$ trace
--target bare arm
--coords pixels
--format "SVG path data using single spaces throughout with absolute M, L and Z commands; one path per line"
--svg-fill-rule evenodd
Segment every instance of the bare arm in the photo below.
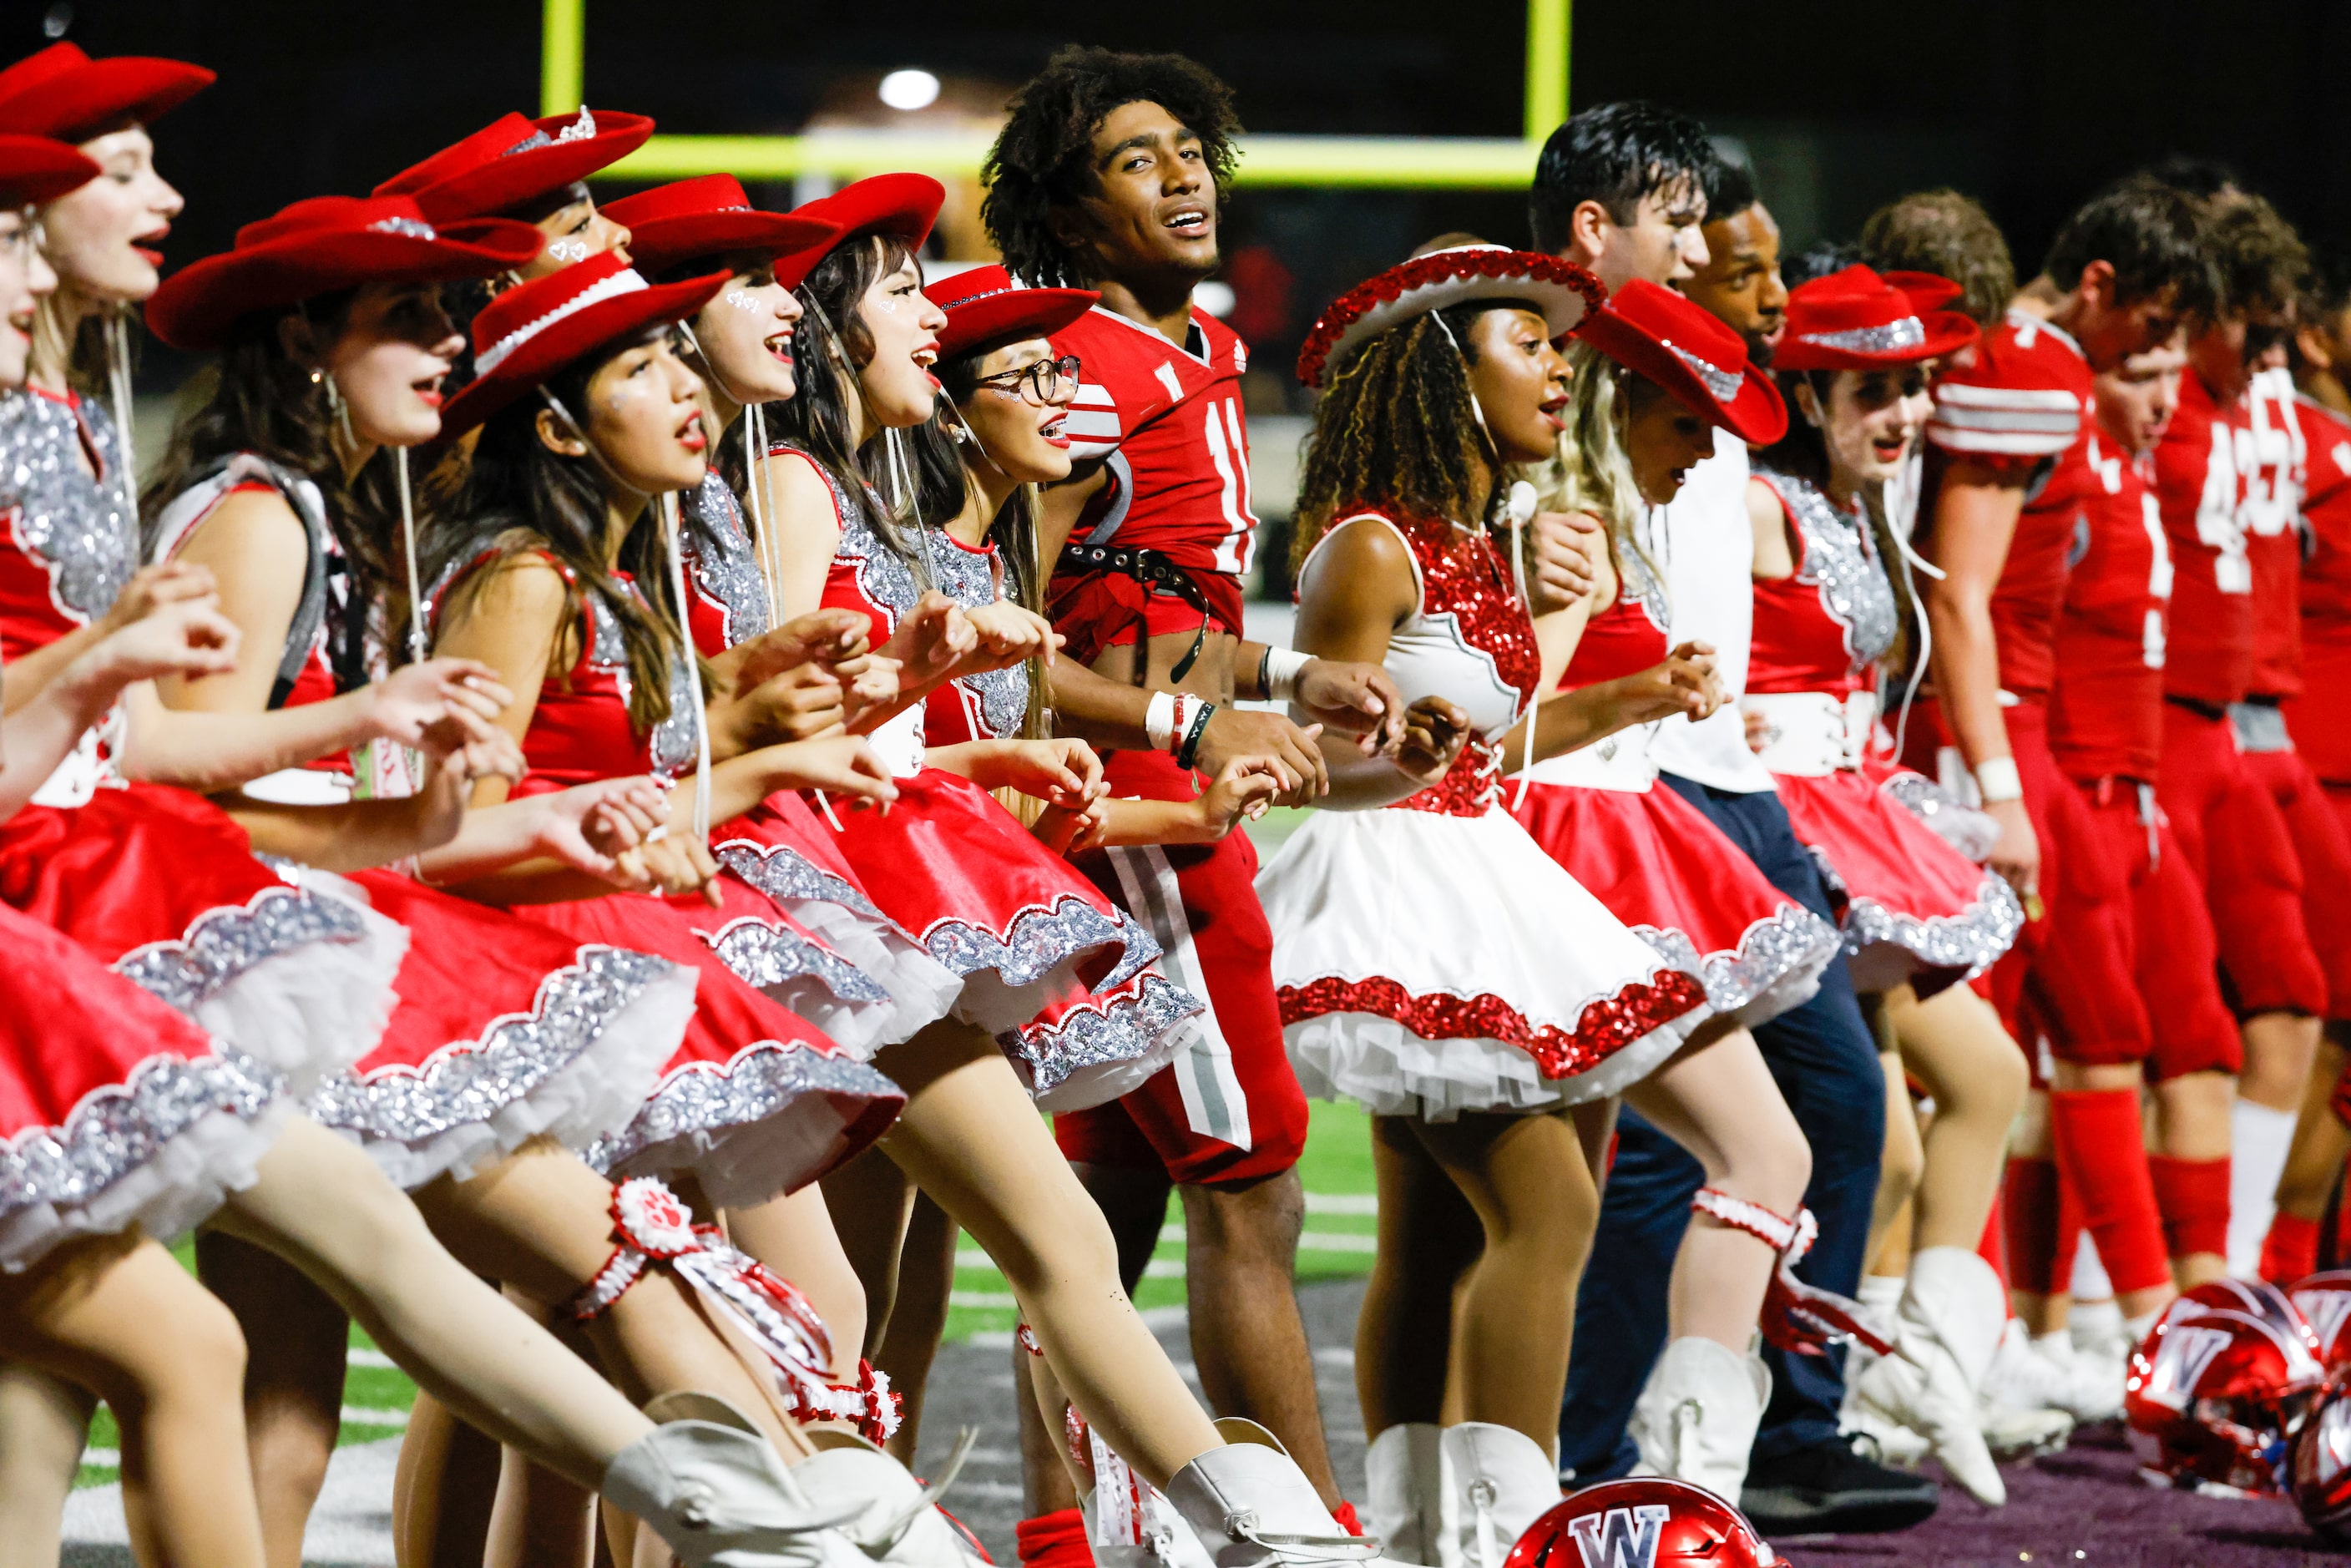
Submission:
M 2024 491 L 2021 478 L 1988 465 L 1959 462 L 1945 470 L 1925 551 L 1945 575 L 1924 583 L 1924 597 L 1933 640 L 1931 670 L 1944 717 L 1970 770 L 2012 755 L 2000 703 L 1999 656 L 1990 607 L 2023 504 Z M 2037 837 L 2021 800 L 1985 803 L 2001 831 L 1990 860 L 1991 866 L 2027 895 L 2036 890 L 2039 861 Z
M 1744 499 L 1755 545 L 1751 576 L 1756 580 L 1779 580 L 1792 576 L 1796 570 L 1784 512 L 1776 492 L 1761 479 L 1749 480 Z
M 1377 665 L 1385 659 L 1392 630 L 1419 604 L 1419 589 L 1410 552 L 1390 527 L 1371 518 L 1361 518 L 1340 525 L 1321 542 L 1300 581 L 1296 646 L 1317 658 Z M 1319 742 L 1332 784 L 1324 804 L 1333 809 L 1360 810 L 1388 805 L 1417 792 L 1442 775 L 1467 739 L 1466 721 L 1448 702 L 1449 714 L 1422 716 L 1422 749 L 1395 756 L 1367 755 L 1352 740 L 1323 732 Z

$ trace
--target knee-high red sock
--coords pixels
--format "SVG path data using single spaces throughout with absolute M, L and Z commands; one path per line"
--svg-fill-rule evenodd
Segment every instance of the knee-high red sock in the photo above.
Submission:
M 2169 1256 L 2176 1260 L 2199 1253 L 2226 1256 L 2230 1207 L 2231 1160 L 2226 1157 L 2209 1161 L 2190 1161 L 2151 1154 L 2148 1162 Z
M 1072 1508 L 1019 1521 L 1016 1527 L 1016 1539 L 1021 1568 L 1094 1568 L 1094 1559 L 1090 1547 L 1083 1513 L 1078 1509 Z
M 2018 1157 L 2008 1161 L 2000 1207 L 2005 1233 L 2008 1279 L 2014 1289 L 2038 1297 L 2052 1294 L 2054 1274 L 2053 1264 L 2058 1239 L 2059 1176 L 2054 1160 Z
M 2079 1196 L 2085 1218 L 2117 1296 L 2170 1282 L 2162 1227 L 2142 1139 L 2139 1096 L 2135 1090 L 2053 1092 L 2050 1096 L 2051 1130 L 2058 1161 L 2065 1179 Z
M 2263 1242 L 2259 1267 L 2262 1279 L 2281 1287 L 2290 1286 L 2315 1271 L 2319 1239 L 2319 1222 L 2297 1218 L 2280 1210 L 2274 1214 Z

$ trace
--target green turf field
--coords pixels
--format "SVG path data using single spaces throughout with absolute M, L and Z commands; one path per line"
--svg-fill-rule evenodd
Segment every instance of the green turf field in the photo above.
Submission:
M 1327 1279 L 1367 1272 L 1374 1245 L 1374 1210 L 1366 1119 L 1355 1106 L 1315 1103 L 1302 1171 L 1309 1211 L 1297 1270 L 1301 1280 Z M 405 1424 L 415 1387 L 354 1327 L 346 1390 L 341 1443 L 367 1442 L 393 1435 Z M 959 1250 L 947 1333 L 957 1341 L 982 1333 L 1008 1333 L 1016 1322 L 1011 1295 L 1000 1273 L 967 1239 Z M 1184 1304 L 1183 1230 L 1180 1210 L 1171 1202 L 1170 1218 L 1135 1300 L 1144 1310 Z M 118 1479 L 119 1436 L 111 1415 L 101 1407 L 94 1422 L 78 1485 L 109 1484 Z M 183 1245 L 179 1255 L 192 1266 L 192 1250 Z

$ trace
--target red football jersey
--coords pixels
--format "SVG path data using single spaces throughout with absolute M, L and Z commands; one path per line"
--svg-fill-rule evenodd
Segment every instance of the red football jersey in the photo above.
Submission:
M 1065 427 L 1075 460 L 1104 459 L 1110 480 L 1081 517 L 1070 542 L 1158 551 L 1192 573 L 1221 612 L 1228 608 L 1237 632 L 1241 580 L 1249 567 L 1256 519 L 1251 509 L 1247 432 L 1238 382 L 1249 359 L 1246 345 L 1223 323 L 1196 309 L 1189 344 L 1179 346 L 1144 325 L 1098 306 L 1051 339 L 1057 352 L 1081 359 L 1080 385 Z
M 2079 782 L 2116 776 L 2153 783 L 2161 749 L 2168 610 L 2172 586 L 2170 557 L 2158 506 L 2150 483 L 2150 461 L 2105 453 L 2098 434 L 2092 433 L 2087 456 L 2100 486 L 2082 513 L 2084 523 L 2070 550 L 2072 566 L 2058 624 L 2055 676 L 2049 697 L 2051 747 L 2063 771 Z
M 2283 706 L 2295 747 L 2323 780 L 2351 784 L 2351 723 L 2344 710 L 2345 693 L 2351 692 L 2351 422 L 2305 399 L 2294 405 L 2304 452 L 2301 517 L 2307 550 L 2300 573 L 2300 626 L 2305 686 Z
M 2303 679 L 2303 653 L 2297 601 L 2303 552 L 2301 492 L 2304 483 L 2305 439 L 2296 411 L 2296 394 L 2290 372 L 2281 368 L 2257 374 L 2249 402 L 2255 469 L 2248 477 L 2245 513 L 2253 602 L 2253 661 L 2249 690 L 2253 695 L 2278 699 L 2300 692 Z
M 2100 486 L 2087 462 L 2088 434 L 2093 424 L 2095 376 L 2075 341 L 2064 331 L 2032 316 L 2012 312 L 1968 362 L 1952 366 L 1936 380 L 1936 408 L 1925 433 L 1933 455 L 1920 518 L 1932 518 L 1931 493 L 1944 462 L 1965 460 L 2029 472 L 2026 497 L 1991 605 L 2002 689 L 2022 697 L 2038 699 L 2049 687 L 2058 612 L 2064 594 L 2067 553 L 2080 517 Z
M 2166 694 L 2216 707 L 2243 699 L 2249 688 L 2253 661 L 2253 598 L 2245 509 L 2246 476 L 2256 467 L 2250 411 L 2244 399 L 2227 411 L 2218 407 L 2192 366 L 2183 376 L 2180 402 L 2156 452 L 2156 490 L 2177 573 L 2166 672 Z

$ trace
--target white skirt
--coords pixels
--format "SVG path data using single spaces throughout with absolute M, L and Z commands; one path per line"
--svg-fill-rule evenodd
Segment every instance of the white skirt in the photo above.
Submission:
M 1562 869 L 1506 811 L 1496 808 L 1475 819 L 1406 809 L 1315 812 L 1261 871 L 1256 884 L 1273 933 L 1273 967 L 1290 1057 L 1308 1094 L 1355 1100 L 1374 1113 L 1447 1122 L 1464 1112 L 1541 1112 L 1619 1093 L 1662 1064 L 1710 1013 L 1702 986 L 1635 936 Z

